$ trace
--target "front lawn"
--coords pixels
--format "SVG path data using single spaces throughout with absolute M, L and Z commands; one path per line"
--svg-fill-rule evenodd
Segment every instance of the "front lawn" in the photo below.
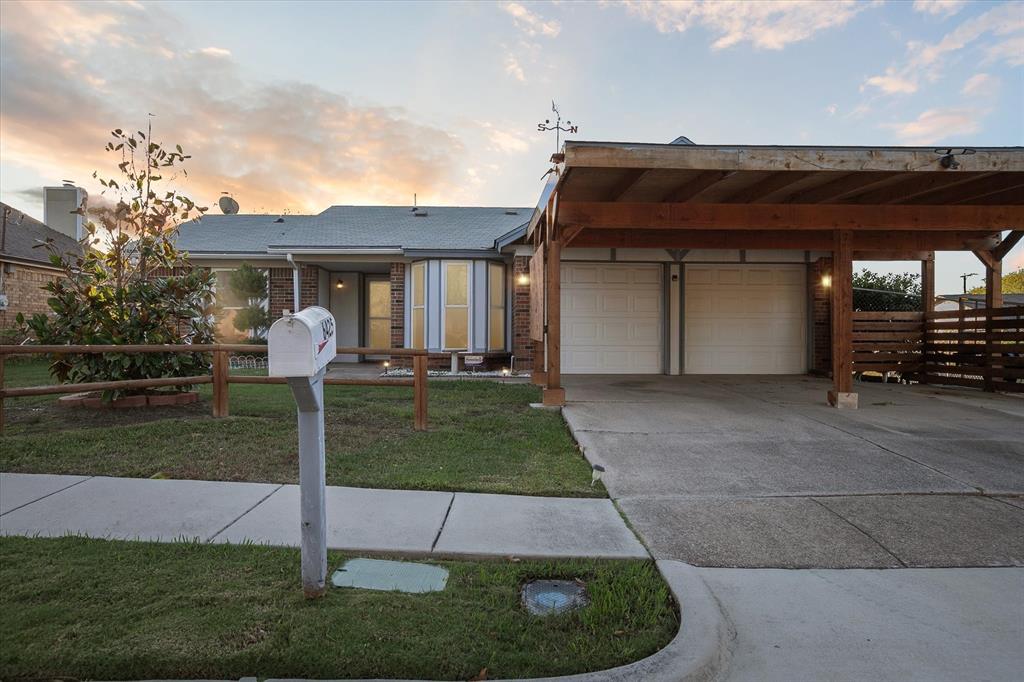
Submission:
M 412 430 L 412 388 L 326 386 L 327 481 L 330 485 L 566 496 L 604 496 L 604 489 L 590 486 L 590 468 L 575 445 L 560 415 L 527 406 L 541 398 L 535 386 L 484 381 L 432 381 L 429 385 L 429 432 Z M 229 419 L 212 419 L 208 384 L 199 388 L 204 400 L 192 406 L 155 409 L 93 410 L 58 407 L 55 396 L 6 400 L 7 432 L 0 442 L 0 471 L 272 482 L 298 482 L 297 443 L 294 402 L 286 385 L 232 385 Z M 7 364 L 5 384 L 9 387 L 50 383 L 43 361 L 14 361 Z
M 77 538 L 37 539 L 7 537 L 0 544 L 0 678 L 157 679 L 235 679 L 247 677 L 470 679 L 485 669 L 487 678 L 562 675 L 614 667 L 650 655 L 668 643 L 679 627 L 676 608 L 652 561 L 434 562 L 451 570 L 446 591 L 427 594 L 408 594 L 332 588 L 324 599 L 308 602 L 301 597 L 298 550 L 257 546 L 138 543 Z M 530 616 L 520 604 L 519 585 L 532 578 L 575 578 L 585 582 L 592 605 L 573 614 L 543 618 Z M 331 570 L 342 564 L 342 555 L 330 554 Z

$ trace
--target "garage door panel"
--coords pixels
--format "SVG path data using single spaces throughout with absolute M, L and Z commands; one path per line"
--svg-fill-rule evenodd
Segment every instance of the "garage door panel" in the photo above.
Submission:
M 586 264 L 564 263 L 562 267 L 563 278 L 562 295 L 563 305 L 562 372 L 567 374 L 580 373 L 660 373 L 663 351 L 662 266 L 646 264 Z M 573 304 L 585 292 L 587 304 Z
M 684 372 L 689 373 L 802 373 L 806 371 L 806 303 L 805 294 L 806 270 L 804 265 L 699 265 L 686 265 L 684 296 Z

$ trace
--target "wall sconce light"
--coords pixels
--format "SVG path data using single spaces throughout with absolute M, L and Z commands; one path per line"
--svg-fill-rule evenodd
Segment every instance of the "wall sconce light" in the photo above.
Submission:
M 344 287 L 344 280 L 339 278 L 336 283 L 335 287 L 337 288 L 335 289 L 343 289 Z
M 822 275 L 821 280 L 821 285 L 825 288 L 830 288 L 832 283 L 832 279 L 831 274 L 826 273 Z
M 530 284 L 529 274 L 522 273 L 517 276 L 516 284 L 520 286 L 526 286 Z

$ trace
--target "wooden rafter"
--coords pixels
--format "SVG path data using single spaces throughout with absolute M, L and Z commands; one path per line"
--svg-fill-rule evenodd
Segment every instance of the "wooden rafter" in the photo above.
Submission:
M 948 171 L 901 175 L 895 184 L 851 196 L 854 202 L 865 204 L 880 204 L 903 203 L 922 196 L 929 196 L 941 191 L 947 191 L 953 187 L 976 181 L 980 178 L 988 177 L 992 174 L 969 174 Z
M 787 197 L 782 203 L 791 204 L 813 204 L 839 201 L 848 196 L 864 191 L 880 184 L 892 182 L 896 177 L 893 173 L 885 172 L 854 172 L 852 173 L 839 173 L 837 178 L 820 185 L 795 192 Z
M 1024 230 L 1012 230 L 1007 236 L 998 246 L 992 249 L 992 255 L 997 261 L 1002 261 L 1011 249 L 1024 238 Z
M 799 182 L 812 175 L 811 171 L 800 171 L 796 172 L 780 172 L 774 173 L 750 186 L 736 192 L 725 199 L 722 203 L 748 203 L 755 202 L 774 193 L 781 191 Z
M 832 245 L 831 231 L 826 230 L 809 231 L 765 230 L 635 229 L 610 230 L 585 229 L 573 239 L 573 248 L 604 248 L 759 249 L 831 250 Z M 880 231 L 859 231 L 854 233 L 854 249 L 858 251 L 918 252 L 935 250 L 956 251 L 992 248 L 999 244 L 997 232 L 943 231 L 939 232 L 919 231 L 888 232 Z M 920 257 L 909 257 L 905 260 L 920 260 Z
M 652 203 L 610 202 L 580 202 L 564 201 L 559 208 L 559 220 L 566 224 L 580 224 L 594 229 L 623 228 L 723 230 L 728 229 L 755 230 L 820 230 L 824 228 L 862 230 L 904 230 L 943 231 L 963 229 L 978 230 L 1002 230 L 1024 225 L 1024 205 L 994 206 L 904 206 L 900 205 L 878 206 L 843 205 Z
M 957 185 L 955 193 L 946 188 L 940 188 L 928 193 L 923 194 L 914 198 L 911 203 L 920 204 L 963 203 L 1008 191 L 1020 190 L 1024 185 L 1024 174 L 1016 173 L 1006 173 L 993 176 L 989 174 L 974 177 L 971 181 Z M 1024 199 L 1024 194 L 1018 197 Z
M 732 171 L 719 171 L 707 171 L 700 173 L 697 177 L 674 189 L 667 193 L 663 199 L 664 202 L 684 202 L 690 200 L 717 183 L 733 174 Z
M 631 169 L 626 172 L 622 178 L 608 193 L 608 200 L 613 201 L 617 201 L 622 197 L 641 181 L 650 171 L 646 169 Z

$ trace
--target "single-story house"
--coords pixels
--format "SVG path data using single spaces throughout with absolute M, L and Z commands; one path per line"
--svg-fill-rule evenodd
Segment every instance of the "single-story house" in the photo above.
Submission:
M 957 310 L 962 308 L 973 309 L 985 308 L 986 300 L 985 294 L 946 294 L 937 296 L 934 306 L 934 310 L 941 311 Z M 1003 293 L 1003 306 L 1024 306 L 1024 294 L 1007 294 Z
M 43 246 L 49 239 L 62 254 L 80 254 L 81 217 L 70 213 L 79 206 L 83 190 L 72 187 L 46 187 L 44 193 L 47 208 L 46 222 L 41 222 L 4 203 L 0 203 L 0 331 L 15 328 L 18 312 L 28 317 L 38 313 L 51 312 L 47 302 L 49 295 L 43 287 L 48 283 L 63 276 L 62 271 L 51 264 L 49 251 Z
M 1001 307 L 1001 259 L 1024 234 L 1024 148 L 974 148 L 968 149 L 695 145 L 684 139 L 670 145 L 568 141 L 553 158 L 547 183 L 534 209 L 334 206 L 315 216 L 210 215 L 181 229 L 180 244 L 198 262 L 220 270 L 244 261 L 271 270 L 271 312 L 317 303 L 334 311 L 344 344 L 420 348 L 514 356 L 517 367 L 531 367 L 549 405 L 565 402 L 562 373 L 765 374 L 831 373 L 835 384 L 829 398 L 834 405 L 852 405 L 852 260 L 920 260 L 925 305 L 934 302 L 934 251 L 972 250 L 986 267 L 987 307 Z

